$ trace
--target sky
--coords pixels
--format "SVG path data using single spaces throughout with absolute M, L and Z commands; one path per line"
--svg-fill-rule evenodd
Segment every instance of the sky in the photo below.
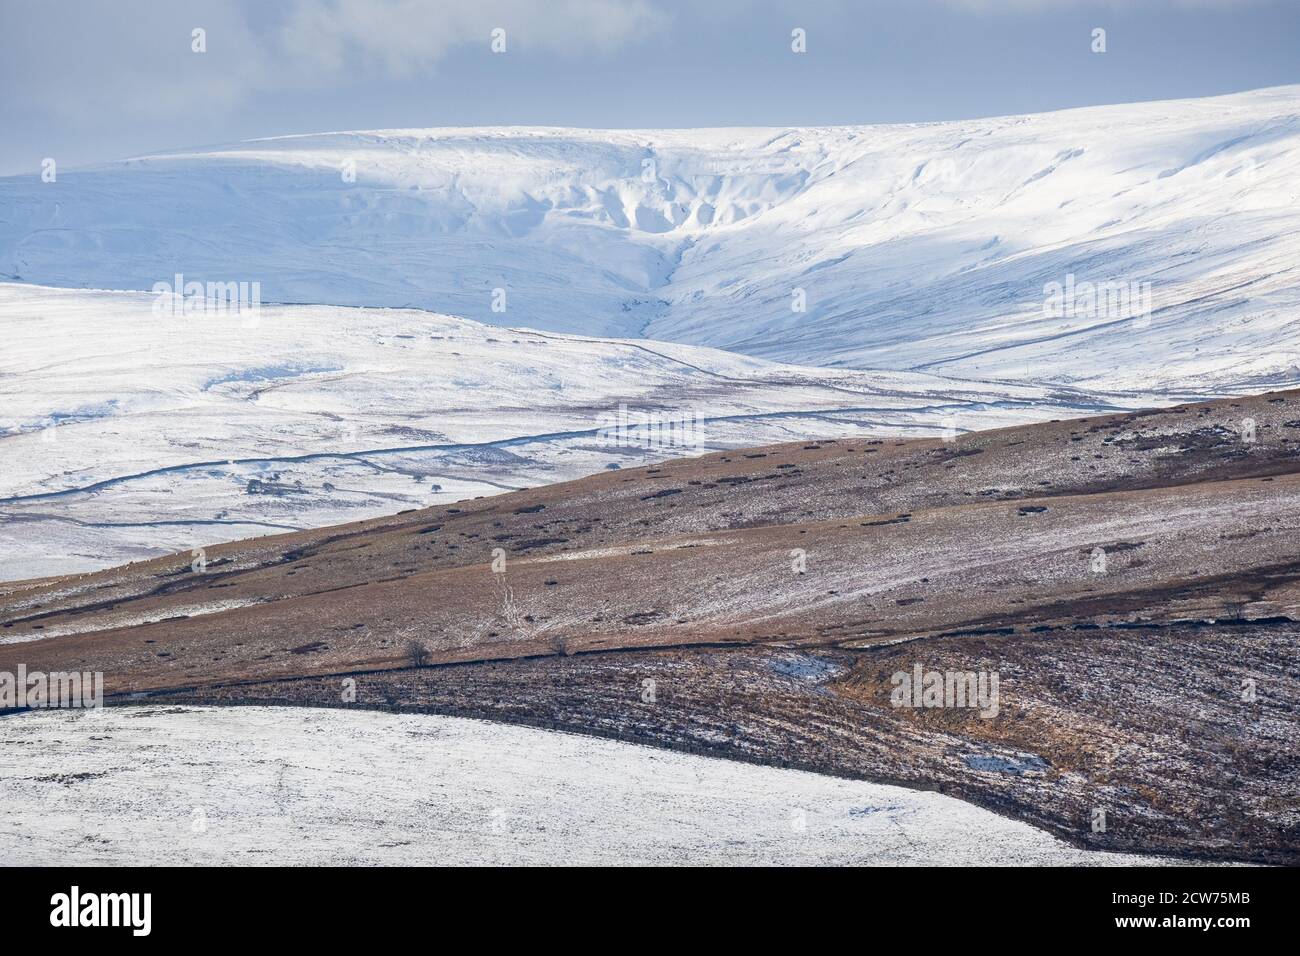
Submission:
M 0 0 L 0 175 L 36 172 L 47 156 L 66 168 L 186 146 L 211 145 L 263 136 L 356 129 L 517 124 L 590 127 L 786 126 L 917 122 L 1044 111 L 1087 105 L 1202 96 L 1300 82 L 1300 0 L 604 0 Z M 1096 29 L 1105 30 L 1105 53 L 1093 52 Z M 795 29 L 804 31 L 806 52 L 792 50 Z M 504 51 L 493 52 L 493 30 L 504 30 Z

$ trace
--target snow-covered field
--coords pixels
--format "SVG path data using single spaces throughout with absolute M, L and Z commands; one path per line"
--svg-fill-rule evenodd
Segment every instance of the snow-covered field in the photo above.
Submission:
M 870 127 L 651 131 L 508 128 L 385 131 L 282 137 L 62 171 L 52 183 L 30 175 L 0 178 L 0 280 L 0 472 L 0 580 L 82 571 L 226 540 L 374 516 L 718 448 L 858 434 L 934 435 L 1300 383 L 1300 86 L 1222 97 L 948 123 Z M 157 314 L 153 286 L 182 282 L 261 283 L 259 316 Z M 1088 282 L 1150 283 L 1150 314 L 1116 316 L 1081 300 L 1049 317 L 1044 286 Z M 631 417 L 703 418 L 698 443 L 650 446 L 598 434 L 625 404 Z
M 35 175 L 0 178 L 0 279 L 64 286 L 146 290 L 178 273 L 197 281 L 261 281 L 264 301 L 425 308 L 505 326 L 702 344 L 805 365 L 927 370 L 970 379 L 1070 383 L 1096 390 L 1219 390 L 1244 388 L 1292 376 L 1300 353 L 1300 87 L 1288 86 L 1207 99 L 1119 105 L 1033 115 L 926 124 L 788 129 L 612 130 L 517 128 L 391 130 L 280 137 L 64 171 L 50 184 Z M 1150 283 L 1150 321 L 1078 303 L 1063 316 L 1046 315 L 1044 286 L 1072 275 L 1080 282 Z
M 645 463 L 719 448 L 867 433 L 925 435 L 1084 414 L 1101 404 L 1133 407 L 1134 396 L 1098 397 L 1033 386 L 968 383 L 925 374 L 798 368 L 711 349 L 637 340 L 594 339 L 498 328 L 426 311 L 264 305 L 254 323 L 230 314 L 156 315 L 149 294 L 68 290 L 0 283 L 0 575 L 1 580 L 83 571 L 227 540 L 336 523 L 579 477 L 609 467 Z M 635 427 L 626 437 L 598 433 L 616 419 L 623 404 L 633 426 L 645 415 L 702 425 L 667 442 L 641 442 L 647 430 Z
M 190 708 L 141 706 L 93 712 L 34 712 L 0 719 L 0 860 L 9 865 L 52 864 L 73 856 L 87 864 L 744 864 L 1105 865 L 1162 862 L 1154 859 L 1078 850 L 1033 827 L 938 794 L 674 753 L 613 741 L 456 718 L 288 708 Z

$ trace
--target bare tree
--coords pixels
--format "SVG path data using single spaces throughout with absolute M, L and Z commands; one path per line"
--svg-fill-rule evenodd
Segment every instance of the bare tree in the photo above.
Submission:
M 424 666 L 428 663 L 430 655 L 426 647 L 420 641 L 412 640 L 407 647 L 407 654 L 410 666 L 418 668 Z

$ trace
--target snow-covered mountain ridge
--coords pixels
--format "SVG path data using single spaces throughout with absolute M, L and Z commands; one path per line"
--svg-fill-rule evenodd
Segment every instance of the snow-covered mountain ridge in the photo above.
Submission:
M 1286 381 L 1300 351 L 1294 310 L 1300 297 L 1300 86 L 1205 99 L 1100 107 L 1047 114 L 916 125 L 782 129 L 601 131 L 537 128 L 394 130 L 283 137 L 147 157 L 81 170 L 0 179 L 0 278 L 52 285 L 146 290 L 178 273 L 203 281 L 259 281 L 264 301 L 429 308 L 498 325 L 708 345 L 784 362 L 927 371 L 973 379 L 1066 383 L 1097 390 L 1215 390 Z M 1080 307 L 1055 316 L 1044 306 L 1045 286 L 1076 282 L 1147 284 L 1151 314 L 1136 316 Z

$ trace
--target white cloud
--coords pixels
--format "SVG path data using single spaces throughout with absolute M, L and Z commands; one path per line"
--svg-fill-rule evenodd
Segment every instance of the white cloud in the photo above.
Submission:
M 379 66 L 398 76 L 429 68 L 456 46 L 479 44 L 487 51 L 491 29 L 505 28 L 510 51 L 541 51 L 553 53 L 610 52 L 664 28 L 668 17 L 646 0 L 555 0 L 545 4 L 522 0 L 298 0 L 277 37 L 293 64 L 339 71 L 351 65 L 364 68 Z
M 258 42 L 238 8 L 210 3 L 155 4 L 142 0 L 120 0 L 112 4 L 72 0 L 62 3 L 0 4 L 0 81 L 9 96 L 21 98 L 23 105 L 79 121 L 105 113 L 164 117 L 178 110 L 207 110 L 230 107 L 241 101 L 259 73 L 257 57 L 248 55 Z M 191 30 L 203 26 L 211 37 L 212 54 L 202 55 L 191 52 Z
M 478 44 L 487 55 L 491 29 L 506 28 L 510 54 L 608 54 L 666 28 L 669 18 L 650 0 L 366 0 L 295 0 L 286 8 L 251 0 L 235 3 L 212 0 L 113 0 L 64 0 L 58 3 L 0 3 L 0 85 L 33 107 L 80 122 L 104 114 L 162 118 L 177 112 L 231 111 L 261 92 L 323 88 L 378 72 L 401 77 L 431 70 L 453 49 Z M 190 50 L 191 31 L 198 26 L 207 31 L 208 52 L 198 55 Z

